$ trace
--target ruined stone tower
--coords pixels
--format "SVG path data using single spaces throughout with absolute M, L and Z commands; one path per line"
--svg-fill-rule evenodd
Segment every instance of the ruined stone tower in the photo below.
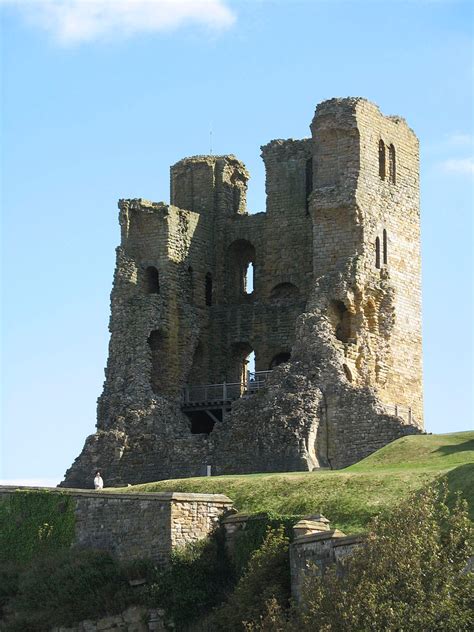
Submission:
M 211 466 L 213 474 L 297 470 L 347 466 L 396 438 L 423 430 L 418 139 L 402 118 L 382 115 L 376 105 L 360 98 L 327 100 L 318 106 L 311 126 L 311 139 L 273 141 L 261 148 L 266 170 L 267 212 L 248 215 L 246 208 L 247 170 L 234 156 L 199 156 L 183 159 L 171 168 L 171 205 L 136 199 L 119 201 L 121 236 L 111 300 L 111 337 L 104 389 L 98 403 L 97 432 L 88 438 L 82 452 L 65 476 L 64 486 L 86 486 L 95 467 L 101 468 L 109 486 L 202 474 Z M 255 372 L 248 375 L 246 362 L 251 352 L 255 351 Z M 248 272 L 253 267 L 253 288 Z

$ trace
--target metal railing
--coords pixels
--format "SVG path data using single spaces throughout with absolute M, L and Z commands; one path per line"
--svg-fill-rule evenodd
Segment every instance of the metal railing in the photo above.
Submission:
M 245 381 L 240 382 L 215 384 L 195 385 L 187 385 L 183 390 L 182 400 L 184 404 L 194 404 L 223 403 L 233 401 L 246 395 L 250 395 L 255 393 L 265 386 L 266 380 L 271 371 L 261 371 L 257 372 L 247 372 L 247 377 Z

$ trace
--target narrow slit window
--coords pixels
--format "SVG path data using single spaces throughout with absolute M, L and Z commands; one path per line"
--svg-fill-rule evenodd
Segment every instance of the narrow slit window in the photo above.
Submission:
M 390 182 L 394 184 L 396 183 L 396 155 L 395 148 L 393 144 L 392 143 L 389 147 L 389 172 Z
M 206 306 L 211 306 L 212 304 L 213 292 L 213 284 L 212 277 L 211 273 L 207 272 L 205 279 L 205 300 Z
M 386 149 L 383 140 L 379 140 L 379 175 L 382 180 L 385 180 L 386 174 Z
M 383 233 L 383 264 L 386 265 L 388 264 L 388 247 L 387 236 L 387 232 L 384 228 Z
M 305 194 L 306 192 L 306 198 L 305 205 L 306 213 L 309 214 L 309 197 L 313 190 L 313 159 L 309 158 L 306 162 L 306 171 L 305 178 L 306 176 L 305 185 L 306 189 Z
M 381 265 L 380 254 L 380 239 L 378 236 L 375 241 L 375 245 L 376 263 L 376 268 L 380 269 Z

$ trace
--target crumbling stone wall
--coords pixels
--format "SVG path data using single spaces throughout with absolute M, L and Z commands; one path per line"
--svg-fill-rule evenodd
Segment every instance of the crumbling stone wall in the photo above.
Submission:
M 312 469 L 319 466 L 345 467 L 402 435 L 423 430 L 422 390 L 418 140 L 402 118 L 383 116 L 375 105 L 361 98 L 327 100 L 317 107 L 308 140 L 275 140 L 261 148 L 266 168 L 267 212 L 247 215 L 245 198 L 248 174 L 243 164 L 233 156 L 198 156 L 184 159 L 171 168 L 171 205 L 137 200 L 120 200 L 121 238 L 111 300 L 111 337 L 104 389 L 98 405 L 97 433 L 87 439 L 83 452 L 66 474 L 64 485 L 84 486 L 96 466 L 102 468 L 109 485 L 204 474 L 207 464 L 217 473 Z M 254 350 L 257 371 L 274 369 L 263 392 L 235 401 L 210 433 L 192 434 L 190 418 L 182 411 L 181 395 L 183 386 L 240 381 L 246 356 Z M 251 262 L 254 267 L 254 291 L 245 287 L 245 270 Z

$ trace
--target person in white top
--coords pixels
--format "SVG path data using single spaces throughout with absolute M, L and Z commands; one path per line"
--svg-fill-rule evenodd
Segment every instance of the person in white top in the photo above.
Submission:
M 96 471 L 94 481 L 94 488 L 97 490 L 103 489 L 104 485 L 103 479 L 102 479 L 100 471 Z

